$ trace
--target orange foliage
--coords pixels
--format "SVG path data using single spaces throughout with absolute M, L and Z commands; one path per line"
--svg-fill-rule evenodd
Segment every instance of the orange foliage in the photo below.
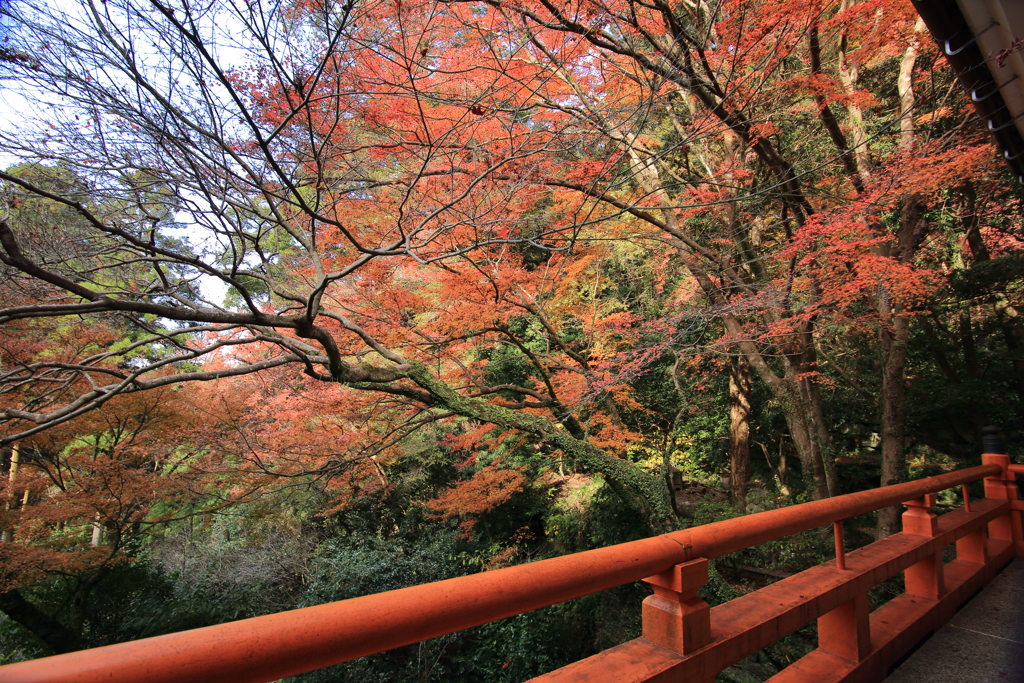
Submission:
M 464 534 L 468 534 L 485 514 L 509 500 L 514 494 L 523 489 L 527 481 L 525 476 L 521 471 L 514 469 L 501 469 L 497 463 L 492 463 L 479 470 L 469 479 L 461 482 L 445 492 L 437 498 L 426 503 L 427 508 L 433 512 L 431 516 L 437 519 L 450 519 L 456 517 L 462 520 L 461 525 Z

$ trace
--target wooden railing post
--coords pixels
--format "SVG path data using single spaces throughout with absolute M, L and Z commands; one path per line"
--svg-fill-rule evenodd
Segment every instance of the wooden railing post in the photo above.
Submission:
M 988 550 L 987 537 L 987 530 L 984 528 L 980 528 L 956 540 L 956 554 L 958 560 L 979 564 L 987 564 L 990 558 Z
M 1018 491 L 1015 479 L 1016 475 L 1009 471 L 1010 460 L 1008 455 L 999 453 L 984 453 L 981 460 L 984 465 L 999 465 L 1003 470 L 1002 474 L 984 478 L 985 494 L 987 498 L 1007 500 L 1012 502 L 1018 500 Z M 999 517 L 988 524 L 989 538 L 1011 541 L 1014 545 L 1016 556 L 1024 556 L 1024 534 L 1022 528 L 1020 512 L 1011 510 L 1006 514 Z
M 981 465 L 997 465 L 1002 468 L 1002 473 L 985 478 L 985 498 L 993 498 L 1004 501 L 1017 501 L 1017 484 L 1014 480 L 1017 475 L 1010 471 L 1010 456 L 999 453 L 982 453 L 981 458 Z M 989 538 L 1005 541 L 1015 541 L 1020 535 L 1020 522 L 1016 524 L 1018 533 L 1014 533 L 1014 518 L 1020 519 L 1020 515 L 1012 514 L 1006 514 L 992 520 L 988 525 L 988 534 Z
M 906 594 L 937 600 L 945 596 L 944 567 L 941 548 L 934 553 L 904 571 Z M 937 536 L 938 530 L 938 518 L 930 509 L 935 506 L 936 498 L 935 493 L 929 493 L 920 498 L 905 502 L 908 510 L 902 515 L 903 533 L 931 537 Z
M 853 662 L 860 662 L 867 658 L 871 651 L 870 624 L 870 607 L 867 593 L 866 592 L 827 613 L 818 619 L 818 648 Z
M 707 602 L 697 596 L 697 590 L 708 582 L 708 559 L 701 558 L 676 565 L 667 571 L 644 579 L 654 589 L 654 594 L 646 598 L 642 605 L 642 635 L 648 641 L 681 654 L 689 654 L 707 645 L 711 641 L 710 618 L 710 609 Z

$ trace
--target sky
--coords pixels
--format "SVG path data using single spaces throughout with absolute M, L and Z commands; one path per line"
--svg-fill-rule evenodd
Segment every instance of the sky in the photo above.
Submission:
M 25 113 L 33 111 L 33 105 L 23 94 L 25 85 L 4 81 L 3 63 L 0 61 L 0 129 L 7 131 L 16 130 L 26 123 Z M 222 303 L 228 288 L 221 280 L 207 276 L 200 276 L 200 286 L 204 296 L 213 303 L 218 304 Z M 193 241 L 207 234 L 194 226 L 169 230 L 171 234 L 177 237 L 190 237 Z M 9 152 L 0 145 L 0 168 L 7 168 L 19 162 L 20 158 Z M 245 56 L 243 52 L 229 49 L 222 52 L 229 67 L 235 62 L 241 63 Z M 48 0 L 49 6 L 59 10 L 66 9 L 73 12 L 77 3 L 70 0 Z M 0 21 L 0 46 L 10 42 L 10 28 Z M 220 21 L 217 26 L 223 36 L 231 35 L 230 22 Z M 0 0 L 0 11 L 11 6 L 13 0 Z M 187 217 L 180 214 L 177 218 L 182 222 L 187 223 Z M 44 97 L 42 93 L 34 93 L 35 97 Z

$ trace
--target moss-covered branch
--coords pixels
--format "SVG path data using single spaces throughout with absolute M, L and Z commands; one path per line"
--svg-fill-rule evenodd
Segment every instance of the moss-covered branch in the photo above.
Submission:
M 659 479 L 625 460 L 612 456 L 582 439 L 575 438 L 561 425 L 547 418 L 490 404 L 483 400 L 462 395 L 434 376 L 420 362 L 408 361 L 404 375 L 431 396 L 431 404 L 462 416 L 531 434 L 544 443 L 561 450 L 569 460 L 591 474 L 600 473 L 612 489 L 633 509 L 641 516 L 652 532 L 659 533 L 678 528 L 679 523 L 668 498 L 668 490 Z

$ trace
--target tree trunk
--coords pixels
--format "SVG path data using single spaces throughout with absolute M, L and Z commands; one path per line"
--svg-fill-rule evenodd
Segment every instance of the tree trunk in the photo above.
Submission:
M 95 548 L 103 544 L 103 526 L 100 520 L 100 513 L 97 512 L 92 523 L 91 546 Z
M 5 510 L 10 511 L 16 508 L 16 503 L 14 487 L 20 463 L 20 444 L 16 442 L 12 445 L 12 449 L 8 477 L 8 484 L 7 499 L 5 502 Z M 0 542 L 13 542 L 13 529 L 10 527 L 5 527 L 0 533 Z
M 838 482 L 831 436 L 825 419 L 817 376 L 818 370 L 817 356 L 812 335 L 808 333 L 805 340 L 800 372 L 803 376 L 799 381 L 800 392 L 805 404 L 809 432 L 813 447 L 816 451 L 815 458 L 820 460 L 829 496 L 838 496 L 841 492 Z
M 732 359 L 730 366 L 729 396 L 730 400 L 730 469 L 732 486 L 731 491 L 732 502 L 735 510 L 741 514 L 746 512 L 746 500 L 750 461 L 750 422 L 752 378 L 749 362 L 745 356 L 740 355 Z
M 808 411 L 813 424 L 815 438 L 824 473 L 829 496 L 837 496 L 842 494 L 835 462 L 835 454 L 830 433 L 825 421 L 820 394 L 820 388 L 816 381 L 806 379 L 808 399 Z
M 53 617 L 41 610 L 22 596 L 19 591 L 15 589 L 0 593 L 0 609 L 10 618 L 30 631 L 51 649 L 55 654 L 61 654 L 81 649 L 80 639 L 77 633 L 62 624 Z
M 827 432 L 826 424 L 816 425 L 812 413 L 823 415 L 822 411 L 813 407 L 814 400 L 820 401 L 820 396 L 815 393 L 809 394 L 802 388 L 803 381 L 797 379 L 798 371 L 786 360 L 786 374 L 780 378 L 771 369 L 751 342 L 745 342 L 740 344 L 750 365 L 769 388 L 780 404 L 796 450 L 801 463 L 802 476 L 807 489 L 815 500 L 829 498 L 829 486 L 819 441 L 821 431 Z
M 809 430 L 806 408 L 798 392 L 794 387 L 788 394 L 783 404 L 783 411 L 796 451 L 801 462 L 802 476 L 806 487 L 815 501 L 829 497 L 824 465 L 815 438 Z
M 881 466 L 881 486 L 888 486 L 897 483 L 904 478 L 905 460 L 905 393 L 904 380 L 909 332 L 909 320 L 907 316 L 896 314 L 892 319 L 891 330 L 883 324 L 880 331 L 883 359 L 881 401 L 882 405 L 881 434 L 882 461 Z M 900 509 L 898 505 L 878 511 L 876 540 L 898 532 L 900 528 Z
M 784 371 L 781 377 L 772 369 L 753 341 L 749 340 L 743 325 L 735 315 L 725 314 L 723 321 L 729 333 L 740 340 L 737 345 L 753 370 L 780 403 L 802 465 L 802 474 L 808 489 L 816 500 L 829 497 L 829 488 L 820 446 L 820 434 L 828 432 L 820 406 L 814 407 L 815 402 L 820 403 L 820 395 L 816 392 L 807 393 L 801 387 L 800 374 L 815 370 L 814 366 L 806 367 L 794 365 L 804 359 L 814 360 L 813 334 L 813 322 L 808 321 L 800 332 L 801 339 L 810 340 L 798 353 L 782 358 Z M 727 302 L 708 274 L 691 258 L 686 258 L 686 265 L 712 303 L 725 308 Z M 820 424 L 816 425 L 814 416 L 818 416 Z M 687 256 L 684 244 L 680 250 Z
M 803 477 L 815 500 L 829 497 L 830 491 L 838 489 L 834 475 L 829 482 L 829 470 L 825 467 L 823 455 L 830 455 L 828 430 L 823 418 L 818 392 L 805 390 L 801 375 L 815 370 L 813 339 L 815 334 L 814 322 L 809 320 L 802 324 L 795 343 L 803 346 L 783 360 L 783 374 L 779 377 L 762 355 L 737 316 L 726 313 L 724 322 L 730 334 L 742 340 L 737 344 L 753 370 L 781 403 L 803 467 Z M 664 222 L 659 227 L 673 237 L 668 241 L 677 248 L 686 267 L 713 305 L 725 311 L 730 307 L 725 290 L 709 272 L 704 263 L 697 258 L 694 245 L 686 239 L 673 211 L 662 210 Z M 649 196 L 667 206 L 674 204 L 664 187 L 652 162 L 641 158 L 634 147 L 626 146 L 635 167 L 634 177 Z M 792 167 L 779 156 L 776 151 L 758 143 L 749 146 L 773 166 L 792 193 L 787 201 L 794 202 L 796 214 L 808 214 L 811 210 L 792 177 Z M 743 274 L 723 262 L 716 265 L 728 274 L 725 278 L 740 288 L 744 280 Z M 734 126 L 730 126 L 737 139 L 747 141 L 748 134 Z M 728 147 L 737 145 L 727 134 L 725 141 Z M 773 315 L 786 315 L 785 311 L 776 311 Z
M 881 424 L 881 486 L 890 486 L 904 478 L 905 461 L 905 374 L 910 326 L 910 319 L 898 302 L 893 302 L 885 285 L 880 285 L 878 303 L 882 357 Z M 913 116 L 915 101 L 913 86 L 913 74 L 918 53 L 918 41 L 915 37 L 907 47 L 901 61 L 897 89 L 900 99 L 901 128 L 900 147 L 904 152 L 910 153 L 915 143 Z M 923 207 L 915 196 L 909 196 L 903 203 L 893 256 L 903 264 L 911 264 L 922 235 L 919 224 Z M 900 531 L 901 526 L 900 507 L 894 506 L 877 512 L 876 540 Z M 926 29 L 919 17 L 914 30 L 918 35 Z
M 905 462 L 905 373 L 907 358 L 907 348 L 910 332 L 910 317 L 897 302 L 892 302 L 889 290 L 880 284 L 878 300 L 880 327 L 880 342 L 882 353 L 881 424 L 880 431 L 882 454 L 880 486 L 892 485 L 904 478 Z M 906 200 L 902 208 L 895 255 L 901 263 L 911 263 L 918 241 L 919 221 L 923 206 L 912 196 Z M 883 538 L 900 530 L 900 510 L 898 505 L 879 511 L 875 538 Z

